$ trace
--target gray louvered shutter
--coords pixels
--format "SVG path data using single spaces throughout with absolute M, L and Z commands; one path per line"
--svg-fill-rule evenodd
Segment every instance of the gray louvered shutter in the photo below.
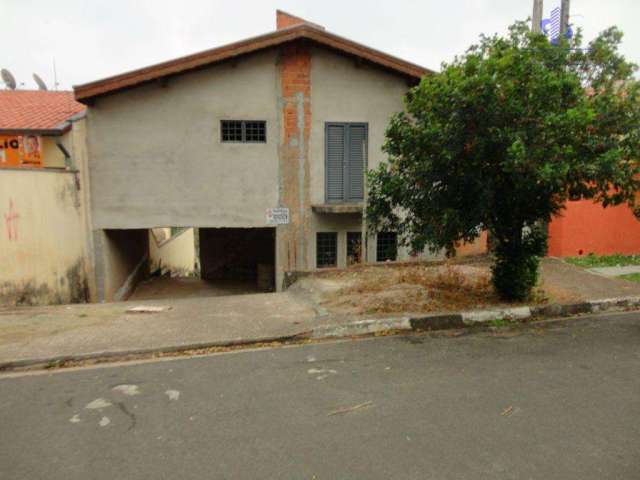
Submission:
M 363 125 L 350 125 L 348 135 L 348 160 L 347 164 L 348 184 L 348 200 L 362 200 L 364 197 L 364 175 L 366 148 L 365 146 L 366 138 L 366 127 Z
M 336 201 L 344 199 L 344 181 L 345 149 L 345 125 L 329 124 L 326 128 L 326 156 L 326 191 L 327 201 Z

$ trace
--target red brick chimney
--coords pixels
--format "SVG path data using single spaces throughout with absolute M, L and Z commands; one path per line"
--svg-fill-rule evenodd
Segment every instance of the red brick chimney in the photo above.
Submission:
M 310 22 L 304 19 L 290 14 L 281 10 L 276 10 L 276 24 L 277 30 L 297 25 L 304 24 L 317 28 L 324 30 L 323 26 Z

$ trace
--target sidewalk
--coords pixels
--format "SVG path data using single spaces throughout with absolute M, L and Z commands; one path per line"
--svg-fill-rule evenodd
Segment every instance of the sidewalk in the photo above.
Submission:
M 398 312 L 381 315 L 354 315 L 323 307 L 322 302 L 307 291 L 294 288 L 287 292 L 277 293 L 121 302 L 115 303 L 41 307 L 0 307 L 0 364 L 18 364 L 45 363 L 67 358 L 85 358 L 184 350 L 223 345 L 266 342 L 295 337 L 310 338 L 345 336 L 379 332 L 386 329 L 398 330 L 437 325 L 441 328 L 459 327 L 474 322 L 503 318 L 522 319 L 537 315 L 550 316 L 601 311 L 617 308 L 635 308 L 640 302 L 640 283 L 605 277 L 548 257 L 542 263 L 542 283 L 550 298 L 551 305 L 487 305 L 473 311 Z M 153 313 L 127 313 L 127 309 L 140 305 L 167 306 L 169 310 Z M 601 302 L 594 306 L 587 306 L 588 301 L 634 296 L 632 301 Z
M 576 300 L 587 300 L 640 295 L 640 283 L 611 277 L 607 277 L 564 262 L 556 258 L 544 258 L 541 264 L 543 286 L 552 294 L 556 291 L 568 295 L 573 295 Z
M 92 304 L 81 304 L 65 306 L 0 308 L 0 363 L 71 356 L 81 356 L 191 346 L 204 344 L 267 340 L 296 334 L 308 330 L 322 322 L 310 305 L 286 293 L 238 295 L 234 296 Z M 171 306 L 171 310 L 155 313 L 126 313 L 127 309 L 139 305 Z

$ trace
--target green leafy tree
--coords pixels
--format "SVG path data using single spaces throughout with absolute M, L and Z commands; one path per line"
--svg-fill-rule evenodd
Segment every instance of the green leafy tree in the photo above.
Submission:
M 633 78 L 636 67 L 617 51 L 623 34 L 614 27 L 603 32 L 584 49 L 580 32 L 571 40 L 552 46 L 543 35 L 531 32 L 524 21 L 510 27 L 508 36 L 481 37 L 480 42 L 449 64 L 443 64 L 441 73 L 427 76 L 405 96 L 405 111 L 392 117 L 383 148 L 390 158 L 369 174 L 368 221 L 372 230 L 397 230 L 404 243 L 419 251 L 426 247 L 454 254 L 457 243 L 474 241 L 484 229 L 489 230 L 494 246 L 493 284 L 503 299 L 526 299 L 537 280 L 539 259 L 546 251 L 545 223 L 560 213 L 568 199 L 590 199 L 605 206 L 627 203 L 640 215 L 636 205 L 640 152 L 640 102 L 638 81 Z

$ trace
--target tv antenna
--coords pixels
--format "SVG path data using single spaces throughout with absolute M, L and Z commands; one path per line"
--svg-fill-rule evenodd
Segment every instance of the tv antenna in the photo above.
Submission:
M 42 91 L 47 91 L 48 89 L 46 84 L 38 74 L 34 73 L 32 75 L 35 82 L 38 86 L 38 89 Z
M 14 77 L 9 70 L 3 68 L 3 69 L 0 70 L 0 75 L 7 88 L 11 90 L 15 90 L 17 85 Z

